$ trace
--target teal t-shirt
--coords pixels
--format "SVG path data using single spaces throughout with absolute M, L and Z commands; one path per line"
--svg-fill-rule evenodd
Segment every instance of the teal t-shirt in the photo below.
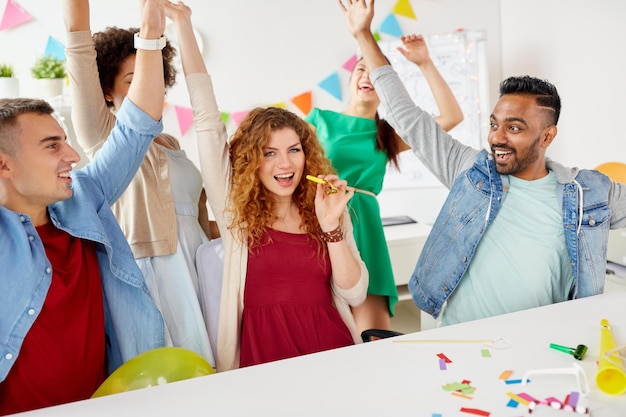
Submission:
M 573 284 L 573 273 L 567 252 L 560 204 L 556 197 L 557 180 L 552 171 L 546 177 L 529 182 L 509 175 L 510 188 L 494 221 L 481 240 L 469 267 L 458 286 L 448 300 L 442 319 L 444 325 L 457 323 L 517 311 L 567 300 Z

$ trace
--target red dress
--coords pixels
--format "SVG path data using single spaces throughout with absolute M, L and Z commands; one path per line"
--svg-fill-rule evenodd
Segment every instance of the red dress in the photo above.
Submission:
M 322 260 L 317 254 L 317 247 L 306 234 L 292 234 L 268 228 L 261 246 L 249 251 L 246 281 L 244 293 L 244 307 L 242 325 L 240 367 L 253 365 L 355 344 L 350 332 L 333 304 L 330 281 L 331 275 L 330 260 L 327 254 Z

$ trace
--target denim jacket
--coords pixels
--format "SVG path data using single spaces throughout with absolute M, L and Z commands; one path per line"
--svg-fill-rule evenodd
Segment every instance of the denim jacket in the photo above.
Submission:
M 118 121 L 103 149 L 92 162 L 80 170 L 72 172 L 73 197 L 48 206 L 48 210 L 52 223 L 58 228 L 76 237 L 96 242 L 103 291 L 108 362 L 110 373 L 127 360 L 144 351 L 165 345 L 164 327 L 161 315 L 149 294 L 141 272 L 136 264 L 129 246 L 109 206 L 120 196 L 134 176 L 151 142 L 162 131 L 162 123 L 153 120 L 126 98 L 118 114 Z M 22 342 L 41 310 L 51 282 L 52 268 L 36 230 L 29 216 L 0 207 L 0 382 L 5 379 L 19 354 Z
M 386 118 L 400 136 L 410 144 L 415 154 L 425 165 L 450 191 L 446 200 L 423 248 L 408 286 L 416 306 L 437 318 L 443 305 L 461 280 L 484 233 L 495 218 L 508 190 L 508 176 L 497 174 L 491 154 L 484 150 L 480 151 L 462 144 L 443 131 L 430 116 L 414 104 L 399 78 L 388 65 L 372 71 L 370 76 L 385 108 Z M 567 168 L 547 158 L 546 167 L 554 172 L 559 185 L 556 198 L 562 202 L 563 224 L 567 248 L 574 275 L 574 286 L 571 299 L 603 293 L 609 228 L 618 228 L 626 226 L 626 185 L 611 182 L 607 176 L 596 171 Z

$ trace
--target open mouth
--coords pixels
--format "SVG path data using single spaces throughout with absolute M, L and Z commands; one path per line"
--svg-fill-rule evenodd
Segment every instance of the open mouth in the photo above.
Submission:
M 294 175 L 293 171 L 292 173 L 279 174 L 274 176 L 274 178 L 278 183 L 282 185 L 286 185 L 290 184 L 293 179 Z
M 493 151 L 494 157 L 495 155 L 496 160 L 504 161 L 508 159 L 513 153 L 513 151 L 509 150 L 496 149 Z

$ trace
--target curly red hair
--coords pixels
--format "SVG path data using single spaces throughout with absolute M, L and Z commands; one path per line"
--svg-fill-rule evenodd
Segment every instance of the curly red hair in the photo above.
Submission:
M 267 227 L 275 220 L 273 214 L 274 202 L 266 188 L 261 184 L 258 173 L 263 157 L 263 148 L 269 141 L 272 132 L 284 128 L 293 129 L 300 139 L 305 158 L 305 166 L 301 181 L 295 189 L 292 199 L 298 208 L 302 219 L 302 226 L 311 239 L 318 243 L 318 248 L 326 250 L 320 235 L 319 223 L 315 213 L 314 203 L 316 187 L 305 180 L 305 175 L 332 174 L 336 173 L 327 157 L 315 133 L 308 123 L 290 111 L 274 107 L 267 108 L 256 108 L 249 112 L 239 126 L 230 141 L 229 148 L 232 169 L 230 199 L 230 207 L 233 217 L 229 228 L 238 228 L 246 232 L 248 247 L 252 248 L 259 245 Z

